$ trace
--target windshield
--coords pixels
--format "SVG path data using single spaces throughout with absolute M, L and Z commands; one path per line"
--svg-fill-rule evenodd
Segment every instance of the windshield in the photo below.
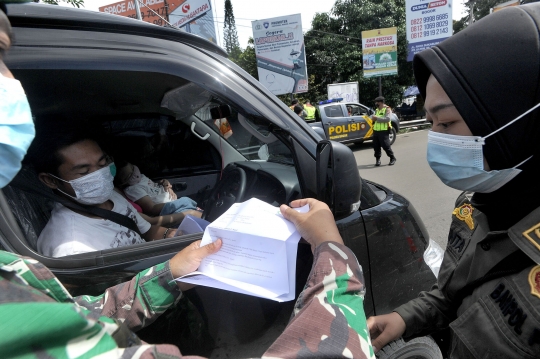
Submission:
M 195 116 L 199 118 L 249 160 L 259 160 L 289 164 L 294 164 L 293 159 L 289 148 L 273 135 L 271 130 L 274 125 L 266 119 L 261 117 L 255 118 L 242 115 L 234 108 L 229 105 L 230 111 L 225 115 L 219 116 L 219 107 L 223 108 L 223 104 L 216 99 L 212 99 L 196 112 Z
M 276 126 L 262 116 L 243 115 L 234 105 L 221 100 L 194 83 L 188 83 L 167 92 L 162 99 L 161 106 L 175 112 L 177 118 L 188 118 L 194 115 L 230 144 L 249 160 L 259 160 L 293 164 L 292 153 L 272 132 L 272 128 Z

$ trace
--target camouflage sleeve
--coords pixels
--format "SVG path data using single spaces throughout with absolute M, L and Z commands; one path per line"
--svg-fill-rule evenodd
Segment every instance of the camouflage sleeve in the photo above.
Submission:
M 330 357 L 375 358 L 367 327 L 363 304 L 365 289 L 362 270 L 354 254 L 350 249 L 343 245 L 331 242 L 325 242 L 316 248 L 314 255 L 314 264 L 307 282 L 295 305 L 293 317 L 285 330 L 266 352 L 263 357 L 270 358 Z
M 136 331 L 150 324 L 162 313 L 181 298 L 181 293 L 174 280 L 167 261 L 141 272 L 131 280 L 107 289 L 104 294 L 97 296 L 81 296 L 74 298 L 75 302 L 92 312 L 90 316 L 96 319 L 103 316 L 115 319 L 126 324 L 131 330 Z

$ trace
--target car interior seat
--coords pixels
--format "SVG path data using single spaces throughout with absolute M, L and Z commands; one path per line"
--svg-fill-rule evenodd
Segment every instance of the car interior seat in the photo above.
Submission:
M 49 191 L 53 196 L 53 191 L 42 183 L 38 178 L 34 170 L 28 166 L 23 166 L 21 170 L 9 185 L 5 186 L 2 191 L 22 233 L 28 244 L 32 249 L 36 250 L 38 237 L 50 218 L 54 203 L 52 200 L 26 191 L 20 188 L 26 188 L 29 186 L 45 191 Z

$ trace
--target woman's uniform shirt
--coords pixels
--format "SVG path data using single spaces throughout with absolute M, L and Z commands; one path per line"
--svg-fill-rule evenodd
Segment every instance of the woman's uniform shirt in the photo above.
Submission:
M 458 199 L 453 214 L 447 246 L 437 282 L 430 291 L 420 293 L 419 297 L 396 309 L 406 323 L 405 338 L 425 335 L 450 326 L 452 334 L 449 358 L 540 358 L 540 265 L 540 208 L 536 209 L 507 231 L 490 231 L 486 216 L 471 204 L 469 194 L 464 193 Z

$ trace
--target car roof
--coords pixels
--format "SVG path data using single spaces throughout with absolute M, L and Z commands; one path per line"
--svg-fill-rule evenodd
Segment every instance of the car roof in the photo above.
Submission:
M 201 37 L 173 28 L 159 26 L 145 22 L 121 16 L 75 8 L 43 4 L 27 3 L 25 4 L 11 4 L 7 5 L 8 16 L 13 27 L 25 27 L 71 29 L 75 30 L 122 33 L 170 40 L 187 44 L 227 57 L 227 53 L 219 46 Z

